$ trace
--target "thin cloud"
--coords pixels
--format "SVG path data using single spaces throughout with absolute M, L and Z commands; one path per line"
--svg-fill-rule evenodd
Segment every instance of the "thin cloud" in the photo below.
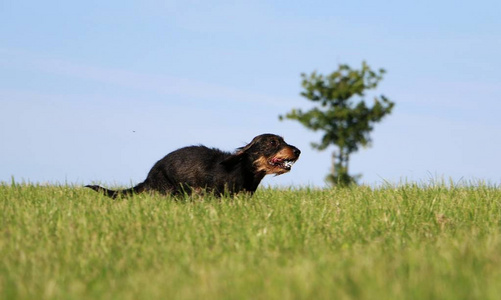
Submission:
M 276 97 L 209 83 L 195 80 L 161 75 L 156 75 L 140 73 L 122 69 L 104 67 L 80 64 L 60 59 L 34 57 L 33 55 L 5 50 L 0 53 L 17 57 L 13 62 L 7 58 L 0 60 L 0 64 L 5 64 L 32 68 L 43 72 L 120 86 L 167 95 L 172 95 L 183 96 L 188 98 L 209 99 L 212 101 L 236 101 L 262 105 L 281 106 L 285 104 L 289 105 L 295 100 L 281 97 Z

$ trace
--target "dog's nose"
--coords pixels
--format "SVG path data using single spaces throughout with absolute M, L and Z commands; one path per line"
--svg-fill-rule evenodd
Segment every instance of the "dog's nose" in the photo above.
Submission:
M 299 156 L 301 152 L 299 149 L 293 146 L 293 151 L 294 155 Z

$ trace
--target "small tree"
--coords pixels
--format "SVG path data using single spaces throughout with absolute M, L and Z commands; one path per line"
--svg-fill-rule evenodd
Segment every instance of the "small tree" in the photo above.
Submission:
M 285 115 L 287 119 L 297 120 L 306 127 L 314 131 L 325 131 L 320 143 L 312 143 L 312 147 L 321 151 L 332 145 L 337 146 L 338 151 L 333 153 L 333 157 L 331 173 L 325 178 L 332 184 L 345 186 L 356 182 L 360 175 L 352 176 L 348 175 L 349 157 L 351 153 L 358 151 L 359 146 L 369 146 L 371 142 L 369 134 L 373 129 L 374 123 L 381 121 L 384 116 L 391 113 L 394 103 L 384 96 L 374 97 L 374 103 L 372 107 L 368 107 L 365 102 L 365 92 L 376 88 L 379 82 L 383 79 L 384 69 L 374 71 L 363 61 L 361 70 L 355 70 L 346 65 L 340 65 L 338 70 L 326 76 L 314 72 L 309 75 L 301 74 L 303 91 L 301 95 L 311 101 L 317 102 L 321 105 L 305 112 L 300 109 L 294 109 Z M 284 116 L 279 116 L 279 120 L 283 120 Z

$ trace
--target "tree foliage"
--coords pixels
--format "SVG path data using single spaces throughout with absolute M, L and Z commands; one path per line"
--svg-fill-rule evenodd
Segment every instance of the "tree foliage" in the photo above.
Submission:
M 299 109 L 294 109 L 285 115 L 285 118 L 299 121 L 304 126 L 314 131 L 323 131 L 324 133 L 319 143 L 312 143 L 312 147 L 321 151 L 332 145 L 337 146 L 338 151 L 333 153 L 332 171 L 326 178 L 330 183 L 338 185 L 348 185 L 356 182 L 357 176 L 348 175 L 349 158 L 350 154 L 359 150 L 359 146 L 368 147 L 371 142 L 370 133 L 373 129 L 374 124 L 382 120 L 384 116 L 391 113 L 394 103 L 383 95 L 375 96 L 372 106 L 368 106 L 365 101 L 366 91 L 376 89 L 386 71 L 382 68 L 374 72 L 364 61 L 360 70 L 353 69 L 343 63 L 337 70 L 325 76 L 316 72 L 309 74 L 301 74 L 303 90 L 300 95 L 319 105 L 307 111 Z M 284 116 L 279 116 L 280 120 L 284 120 Z

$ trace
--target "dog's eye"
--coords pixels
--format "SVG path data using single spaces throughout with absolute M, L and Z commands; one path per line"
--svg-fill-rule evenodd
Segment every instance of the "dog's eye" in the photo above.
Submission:
M 278 142 L 275 140 L 271 140 L 270 143 L 270 145 L 274 147 L 277 146 Z

